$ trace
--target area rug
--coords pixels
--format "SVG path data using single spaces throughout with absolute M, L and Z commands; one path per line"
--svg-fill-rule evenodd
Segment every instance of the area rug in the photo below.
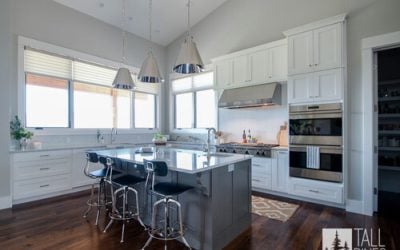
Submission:
M 285 222 L 292 216 L 299 206 L 298 205 L 285 202 L 282 202 L 261 197 L 256 196 L 252 196 L 252 213 L 272 219 L 278 220 L 284 222 Z

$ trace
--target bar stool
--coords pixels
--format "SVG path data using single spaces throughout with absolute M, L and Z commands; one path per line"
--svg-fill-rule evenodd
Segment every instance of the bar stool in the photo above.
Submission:
M 168 168 L 166 163 L 162 161 L 152 161 L 144 160 L 144 164 L 148 173 L 146 180 L 146 190 L 150 181 L 151 185 L 149 189 L 151 194 L 162 198 L 155 202 L 152 209 L 152 220 L 151 227 L 148 232 L 149 234 L 149 238 L 142 249 L 145 249 L 149 245 L 153 238 L 164 241 L 164 248 L 167 249 L 166 243 L 170 240 L 174 240 L 181 238 L 184 244 L 190 249 L 191 248 L 184 236 L 184 232 L 182 220 L 181 205 L 180 203 L 171 197 L 176 196 L 194 188 L 190 186 L 166 182 L 159 182 L 155 184 L 155 176 L 164 177 L 168 175 Z M 171 205 L 176 205 L 178 213 L 177 221 L 178 229 L 172 228 L 170 213 Z M 164 223 L 163 228 L 157 228 L 157 209 L 159 205 L 164 205 L 164 216 L 163 221 Z
M 87 202 L 88 208 L 82 217 L 86 218 L 93 206 L 97 208 L 97 212 L 95 224 L 97 227 L 99 218 L 100 210 L 101 208 L 106 206 L 107 202 L 106 199 L 105 184 L 105 180 L 108 174 L 108 169 L 105 164 L 105 158 L 99 157 L 96 153 L 92 152 L 87 152 L 86 154 L 87 162 L 84 168 L 84 174 L 88 177 L 97 181 L 91 185 L 91 194 L 89 199 Z M 105 167 L 101 169 L 93 171 L 90 171 L 90 166 L 95 164 L 99 164 L 99 163 L 104 165 Z M 96 188 L 97 190 L 97 198 L 95 201 L 94 194 Z M 101 199 L 102 194 L 105 196 Z
M 124 241 L 125 223 L 135 218 L 145 230 L 147 229 L 140 217 L 140 213 L 139 204 L 138 194 L 137 190 L 131 187 L 141 182 L 144 182 L 146 179 L 142 177 L 127 174 L 114 179 L 113 178 L 114 167 L 118 168 L 122 168 L 126 167 L 126 171 L 133 168 L 139 169 L 139 171 L 144 172 L 144 167 L 136 164 L 128 162 L 115 158 L 116 159 L 107 158 L 107 165 L 109 166 L 110 172 L 106 181 L 110 184 L 111 189 L 112 205 L 112 209 L 109 213 L 110 220 L 103 232 L 106 233 L 115 220 L 122 221 L 122 227 L 121 238 L 120 242 L 123 243 Z M 135 200 L 135 207 L 132 209 L 130 209 L 128 199 L 129 193 L 133 193 Z M 122 202 L 121 206 L 118 206 L 118 199 L 122 197 Z M 113 190 L 116 185 L 117 189 Z

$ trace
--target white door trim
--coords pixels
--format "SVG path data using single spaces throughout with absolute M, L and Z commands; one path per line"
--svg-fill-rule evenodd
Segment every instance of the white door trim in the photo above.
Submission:
M 373 92 L 374 88 L 373 62 L 374 64 L 373 55 L 374 51 L 387 47 L 398 45 L 400 45 L 400 31 L 386 34 L 362 39 L 362 67 L 363 99 L 363 111 L 364 115 L 363 124 L 363 169 L 364 169 L 362 178 L 363 182 L 363 214 L 372 215 L 374 211 L 374 191 L 373 193 L 374 185 L 374 144 L 376 143 L 374 140 L 374 96 Z

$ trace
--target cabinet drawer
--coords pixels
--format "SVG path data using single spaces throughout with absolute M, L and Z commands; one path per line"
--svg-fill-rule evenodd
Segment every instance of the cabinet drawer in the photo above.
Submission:
M 14 180 L 21 180 L 35 178 L 40 177 L 51 176 L 61 174 L 66 174 L 71 172 L 71 163 L 70 159 L 49 159 L 47 160 L 40 160 L 25 162 L 16 162 L 14 166 Z
M 272 183 L 271 175 L 268 175 L 264 176 L 252 176 L 252 186 L 258 188 L 271 189 L 271 181 Z
M 289 192 L 294 195 L 330 202 L 337 203 L 343 203 L 343 185 L 339 184 L 319 182 L 320 181 L 307 180 L 291 178 L 289 185 Z
M 264 175 L 270 175 L 271 173 L 271 164 L 272 166 L 271 159 L 269 158 L 252 158 L 252 172 L 254 173 L 258 173 Z
M 69 173 L 64 175 L 61 175 L 49 177 L 36 178 L 27 180 L 17 181 L 14 182 L 14 199 L 30 198 L 37 195 L 43 195 L 48 194 L 54 192 L 66 190 L 70 188 L 70 177 Z
M 72 154 L 70 150 L 59 150 L 57 151 L 48 151 L 34 152 L 30 152 L 14 154 L 14 162 L 28 162 L 36 160 L 61 159 L 59 158 L 70 158 Z

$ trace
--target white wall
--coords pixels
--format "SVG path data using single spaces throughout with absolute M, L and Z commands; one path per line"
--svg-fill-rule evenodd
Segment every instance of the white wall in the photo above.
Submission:
M 224 132 L 222 137 L 225 142 L 240 142 L 242 139 L 243 130 L 245 129 L 247 134 L 250 128 L 252 137 L 256 137 L 261 142 L 266 143 L 277 144 L 279 143 L 278 139 L 280 128 L 288 120 L 287 99 L 287 85 L 282 83 L 282 105 L 260 108 L 238 109 L 219 109 L 219 130 Z
M 351 155 L 349 171 L 349 188 L 348 199 L 362 200 L 362 143 L 361 134 L 362 108 L 361 55 L 361 39 L 367 37 L 400 30 L 400 18 L 398 12 L 400 8 L 400 0 L 394 0 L 304 0 L 300 1 L 296 0 L 230 0 L 223 4 L 192 29 L 195 40 L 205 63 L 209 63 L 212 58 L 239 50 L 284 38 L 283 31 L 318 20 L 343 13 L 349 13 L 347 34 L 348 38 L 348 92 L 350 104 L 351 146 Z M 181 37 L 167 47 L 167 69 L 171 69 L 184 37 Z M 222 122 L 221 127 L 228 128 Z

